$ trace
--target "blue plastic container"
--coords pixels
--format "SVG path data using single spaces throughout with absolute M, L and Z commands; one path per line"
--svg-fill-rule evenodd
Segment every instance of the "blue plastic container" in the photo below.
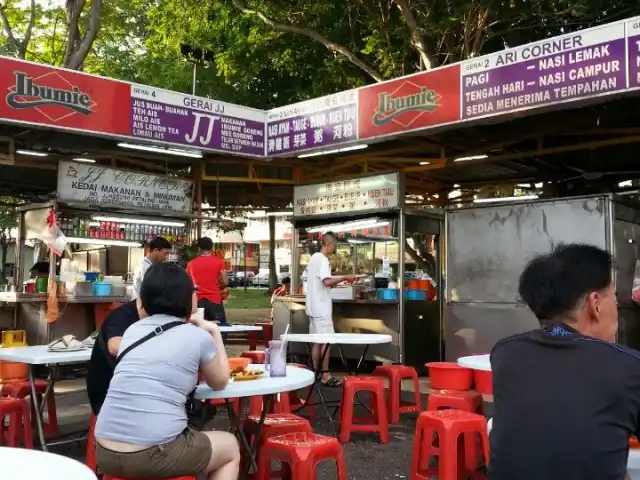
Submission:
M 89 282 L 96 282 L 100 274 L 99 272 L 85 272 L 84 277 L 85 275 L 85 280 Z
M 93 294 L 96 296 L 110 296 L 112 293 L 112 285 L 111 283 L 101 282 L 95 282 L 93 285 Z
M 424 290 L 416 289 L 410 289 L 406 291 L 405 299 L 409 300 L 424 301 L 426 300 L 426 293 L 428 293 Z
M 380 288 L 376 290 L 378 295 L 378 300 L 389 301 L 397 301 L 398 299 L 398 290 L 396 289 L 384 288 Z

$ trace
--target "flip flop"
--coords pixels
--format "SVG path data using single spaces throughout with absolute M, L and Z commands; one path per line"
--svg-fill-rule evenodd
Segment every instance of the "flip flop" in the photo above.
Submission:
M 342 384 L 343 383 L 334 377 L 331 377 L 328 381 L 324 382 L 324 381 L 321 382 L 323 386 L 331 388 L 337 388 L 341 387 Z

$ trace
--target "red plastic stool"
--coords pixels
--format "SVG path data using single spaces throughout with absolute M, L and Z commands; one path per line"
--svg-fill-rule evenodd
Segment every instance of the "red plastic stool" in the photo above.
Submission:
M 469 468 L 465 465 L 465 456 L 463 452 L 458 450 L 458 439 L 460 435 L 471 436 L 480 435 L 484 459 L 487 463 L 489 448 L 487 430 L 487 422 L 484 416 L 459 410 L 447 409 L 446 410 L 430 411 L 421 413 L 418 418 L 414 442 L 410 480 L 427 480 L 436 475 L 439 480 L 456 480 L 470 476 L 476 479 L 487 479 L 486 475 Z M 438 468 L 429 468 L 429 463 L 431 456 L 439 456 Z M 433 433 L 437 433 L 438 447 L 433 446 Z
M 96 420 L 96 416 L 92 413 L 90 419 L 90 425 L 88 434 L 87 445 L 85 455 L 85 465 L 89 468 L 95 473 L 97 472 L 96 451 L 96 445 L 94 433 L 95 429 Z
M 273 340 L 273 323 L 256 323 L 256 326 L 258 326 L 262 327 L 262 333 L 263 339 L 258 343 L 265 346 L 268 345 L 269 341 Z
M 482 395 L 472 391 L 450 391 L 444 390 L 432 393 L 428 396 L 427 405 L 427 411 L 434 411 L 442 409 L 453 409 L 484 415 Z M 467 468 L 474 469 L 477 467 L 479 457 L 476 438 L 476 435 L 465 435 L 465 449 Z
M 432 411 L 446 408 L 450 408 L 474 413 L 483 414 L 483 399 L 481 394 L 473 391 L 455 391 L 444 390 L 440 391 L 435 391 L 428 396 L 427 405 L 427 410 Z
M 241 353 L 241 357 L 248 358 L 252 360 L 250 361 L 254 364 L 264 364 L 265 362 L 265 352 L 263 351 L 246 351 Z
M 378 377 L 354 376 L 348 376 L 343 379 L 343 390 L 341 402 L 340 429 L 339 441 L 344 443 L 349 441 L 351 432 L 358 431 L 379 432 L 381 443 L 385 444 L 389 442 L 389 430 L 387 412 L 385 401 L 385 387 L 383 379 Z M 354 417 L 354 397 L 358 391 L 367 391 L 371 393 L 372 397 L 371 404 L 373 415 L 361 417 Z
M 347 476 L 343 450 L 341 445 L 335 438 L 309 433 L 298 432 L 283 435 L 266 440 L 262 447 L 258 461 L 258 471 L 257 480 L 269 480 L 269 474 L 272 460 L 279 461 L 289 466 L 294 480 L 316 480 L 316 466 L 321 461 L 331 459 L 335 460 L 337 465 L 337 480 L 347 480 Z
M 311 434 L 312 430 L 309 421 L 296 415 L 284 413 L 267 414 L 258 442 L 258 454 L 267 439 L 290 433 L 302 432 Z M 243 424 L 243 431 L 250 444 L 253 442 L 259 425 L 260 416 L 250 415 Z M 289 478 L 291 475 L 287 468 L 283 466 L 284 471 L 278 471 L 270 468 L 268 478 Z
M 33 440 L 29 407 L 28 403 L 24 398 L 22 399 L 4 397 L 0 399 L 0 445 L 6 440 L 6 445 L 10 447 L 18 447 L 20 440 L 24 438 L 24 446 L 29 449 L 33 449 Z M 8 431 L 5 435 L 5 416 L 9 417 Z M 22 432 L 19 431 L 22 427 Z
M 313 403 L 307 404 L 307 397 L 309 402 L 312 402 L 312 395 L 308 393 L 313 391 L 312 387 L 303 388 L 302 398 L 298 393 L 298 391 L 292 391 L 288 393 L 289 407 L 289 411 L 293 412 L 303 408 L 304 407 L 308 413 L 309 417 L 312 421 L 315 417 L 315 409 Z M 309 370 L 311 368 L 307 365 L 292 363 L 288 363 L 287 365 Z
M 52 390 L 47 397 L 47 405 L 48 421 L 43 424 L 44 435 L 48 438 L 57 438 L 59 434 L 55 396 Z M 1 396 L 22 399 L 31 396 L 31 387 L 30 382 L 19 382 L 2 386 Z M 36 391 L 38 395 L 43 395 L 48 387 L 49 382 L 42 380 L 36 380 L 35 385 Z M 32 405 L 31 414 L 36 415 Z
M 276 394 L 267 413 L 269 414 L 276 413 L 292 413 L 291 407 L 291 403 L 289 399 L 289 394 L 285 392 Z M 250 397 L 249 410 L 249 414 L 260 416 L 263 408 L 264 396 L 260 395 Z
M 396 424 L 400 423 L 400 414 L 405 413 L 420 413 L 422 410 L 422 406 L 420 390 L 419 379 L 417 372 L 413 367 L 401 365 L 389 365 L 387 366 L 379 366 L 373 371 L 373 375 L 385 377 L 389 379 L 389 395 L 387 400 L 389 417 L 390 416 L 390 424 Z M 401 380 L 405 378 L 412 378 L 414 389 L 414 403 L 406 403 L 401 401 Z
M 106 474 L 102 476 L 102 480 L 197 480 L 197 476 L 187 476 L 175 477 L 160 479 L 146 479 L 134 478 L 136 479 L 130 478 L 118 477 L 107 475 Z

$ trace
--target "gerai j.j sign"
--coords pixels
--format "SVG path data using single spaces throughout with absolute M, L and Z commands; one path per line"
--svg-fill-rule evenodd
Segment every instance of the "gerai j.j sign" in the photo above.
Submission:
M 333 151 L 377 137 L 396 136 L 406 132 L 439 127 L 490 117 L 496 119 L 515 113 L 532 114 L 539 107 L 557 107 L 577 102 L 590 102 L 640 88 L 640 16 L 521 46 L 436 69 L 267 111 L 263 111 L 217 101 L 8 58 L 0 57 L 0 121 L 74 131 L 142 142 L 152 142 L 170 146 L 256 157 L 308 154 L 318 150 Z

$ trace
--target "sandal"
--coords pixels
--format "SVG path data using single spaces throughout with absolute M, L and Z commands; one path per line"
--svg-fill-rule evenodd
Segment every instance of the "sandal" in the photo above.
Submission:
M 325 382 L 321 380 L 322 385 L 326 387 L 333 388 L 337 388 L 341 387 L 342 384 L 343 383 L 334 377 L 331 377 L 330 379 Z

